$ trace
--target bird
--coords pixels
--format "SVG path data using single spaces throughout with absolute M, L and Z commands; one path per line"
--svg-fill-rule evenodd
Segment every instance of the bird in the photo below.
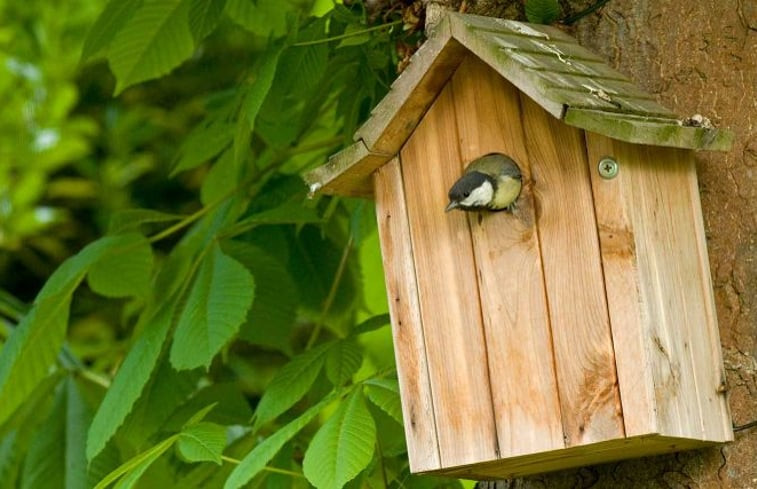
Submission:
M 474 160 L 467 166 L 462 177 L 454 183 L 448 193 L 449 202 L 445 209 L 446 212 L 456 209 L 468 211 L 487 210 L 495 211 L 504 210 L 511 212 L 515 209 L 515 203 L 520 194 L 522 185 L 522 175 L 518 166 L 512 158 L 500 153 L 489 153 Z

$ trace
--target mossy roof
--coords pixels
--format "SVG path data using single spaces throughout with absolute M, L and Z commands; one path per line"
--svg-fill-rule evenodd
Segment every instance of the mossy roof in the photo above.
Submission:
M 728 150 L 734 137 L 729 131 L 687 122 L 656 102 L 655 97 L 636 86 L 628 77 L 610 67 L 596 54 L 579 45 L 575 39 L 555 27 L 450 12 L 434 28 L 426 41 L 413 56 L 409 65 L 395 81 L 389 92 L 374 108 L 369 118 L 354 135 L 355 143 L 331 157 L 328 163 L 304 175 L 313 193 L 370 196 L 372 192 L 371 173 L 398 153 L 421 119 L 465 56 L 473 53 L 551 114 L 569 125 L 632 143 L 695 149 Z

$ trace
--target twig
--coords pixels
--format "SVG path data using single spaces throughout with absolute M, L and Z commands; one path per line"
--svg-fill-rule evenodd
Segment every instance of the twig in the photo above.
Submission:
M 336 36 L 309 41 L 305 41 L 292 44 L 293 47 L 297 47 L 315 45 L 332 41 L 339 40 L 364 34 L 370 32 L 394 26 L 404 22 L 400 20 L 356 31 Z

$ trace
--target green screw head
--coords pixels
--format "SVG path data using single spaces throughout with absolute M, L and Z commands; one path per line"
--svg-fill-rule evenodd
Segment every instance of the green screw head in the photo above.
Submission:
M 601 177 L 605 179 L 612 179 L 617 175 L 619 170 L 619 166 L 617 162 L 614 158 L 610 157 L 603 157 L 599 162 L 598 167 L 598 171 Z

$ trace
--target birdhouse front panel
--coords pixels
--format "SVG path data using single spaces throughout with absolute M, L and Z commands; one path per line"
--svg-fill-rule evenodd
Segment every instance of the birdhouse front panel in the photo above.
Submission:
M 411 470 L 478 479 L 510 477 L 703 446 L 731 440 L 732 436 L 693 155 L 689 148 L 727 149 L 730 134 L 681 120 L 558 29 L 451 13 L 441 22 L 356 135 L 356 142 L 307 176 L 313 192 L 375 197 Z M 496 195 L 497 176 L 472 175 L 471 168 L 484 169 L 482 156 L 491 154 L 522 188 L 512 210 L 447 211 L 474 207 Z

